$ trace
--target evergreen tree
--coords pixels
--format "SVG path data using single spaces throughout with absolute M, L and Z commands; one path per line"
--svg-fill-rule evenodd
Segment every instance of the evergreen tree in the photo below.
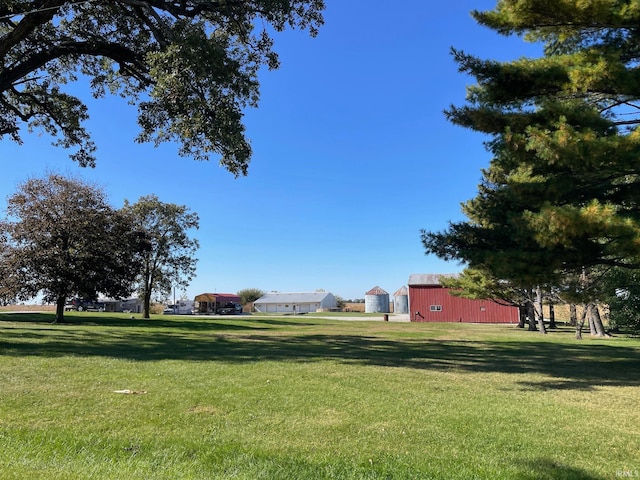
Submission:
M 506 279 L 520 286 L 561 284 L 565 275 L 577 276 L 603 265 L 640 268 L 640 132 L 636 129 L 640 119 L 640 108 L 635 105 L 640 96 L 640 74 L 637 68 L 640 52 L 638 45 L 640 11 L 635 2 L 501 0 L 493 11 L 472 13 L 479 22 L 505 35 L 515 34 L 544 45 L 544 56 L 536 59 L 525 58 L 508 62 L 482 60 L 459 51 L 453 52 L 461 70 L 475 77 L 478 83 L 469 89 L 466 106 L 451 106 L 445 115 L 454 123 L 493 136 L 487 145 L 493 156 L 477 196 L 462 207 L 469 221 L 452 224 L 447 231 L 439 233 L 423 232 L 423 242 L 428 253 L 464 262 L 473 268 L 484 268 L 497 278 Z

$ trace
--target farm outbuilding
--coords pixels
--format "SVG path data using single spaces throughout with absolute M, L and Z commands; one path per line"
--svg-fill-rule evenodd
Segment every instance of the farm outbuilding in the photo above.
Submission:
M 487 299 L 470 299 L 453 296 L 449 289 L 444 287 L 440 284 L 440 278 L 455 276 L 451 274 L 442 275 L 436 274 L 411 274 L 409 280 L 409 298 L 410 320 L 416 322 L 453 322 L 476 323 L 519 323 L 519 308 L 510 306 L 504 306 Z
M 377 286 L 365 293 L 365 313 L 390 313 L 389 296 L 388 292 Z
M 203 293 L 194 297 L 194 309 L 196 314 L 215 314 L 219 312 L 219 309 L 223 308 L 231 304 L 238 304 L 241 302 L 241 298 L 237 295 L 226 293 Z
M 254 302 L 254 308 L 256 312 L 265 313 L 305 313 L 335 309 L 337 306 L 337 301 L 334 295 L 328 292 L 288 293 L 275 292 L 266 294 Z
M 394 298 L 394 313 L 399 314 L 406 314 L 409 312 L 408 305 L 408 290 L 406 286 L 403 286 L 393 294 Z
M 101 303 L 104 307 L 104 311 L 109 312 L 116 312 L 139 313 L 143 312 L 143 301 L 138 298 L 121 299 L 103 298 L 99 298 L 97 303 Z

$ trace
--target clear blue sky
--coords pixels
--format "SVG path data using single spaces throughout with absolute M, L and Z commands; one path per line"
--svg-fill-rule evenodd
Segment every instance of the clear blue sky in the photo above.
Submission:
M 470 79 L 459 73 L 448 51 L 451 45 L 484 58 L 504 60 L 535 54 L 535 48 L 518 38 L 505 38 L 476 25 L 468 12 L 493 8 L 494 0 L 452 0 L 448 2 L 357 0 L 327 0 L 326 21 L 317 38 L 311 39 L 306 32 L 292 31 L 275 36 L 282 65 L 279 70 L 261 72 L 261 106 L 246 113 L 245 122 L 254 153 L 248 176 L 236 179 L 216 163 L 177 157 L 177 145 L 166 144 L 158 148 L 132 142 L 138 131 L 135 108 L 114 97 L 95 101 L 84 92 L 92 118 L 87 124 L 98 146 L 96 169 L 82 169 L 72 162 L 64 149 L 52 147 L 50 137 L 25 133 L 22 147 L 7 140 L 0 142 L 2 207 L 19 182 L 52 171 L 75 175 L 103 186 L 115 207 L 155 192 L 162 201 L 186 205 L 200 215 L 200 229 L 192 234 L 199 240 L 197 276 L 187 291 L 189 298 L 204 292 L 234 292 L 246 288 L 294 292 L 325 290 L 345 298 L 363 298 L 366 291 L 378 285 L 392 294 L 414 273 L 452 273 L 462 268 L 425 255 L 420 240 L 420 229 L 443 230 L 450 220 L 461 220 L 460 203 L 475 195 L 481 172 L 491 158 L 482 145 L 483 137 L 448 123 L 441 112 L 451 104 L 462 104 Z M 78 85 L 76 91 L 86 92 L 86 86 Z

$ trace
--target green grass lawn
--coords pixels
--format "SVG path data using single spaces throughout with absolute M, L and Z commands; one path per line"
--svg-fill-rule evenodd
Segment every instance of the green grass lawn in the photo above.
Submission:
M 452 324 L 418 324 L 372 321 L 343 321 L 302 316 L 231 319 L 159 316 L 147 321 L 113 314 L 69 314 L 67 324 L 53 325 L 53 314 L 0 314 L 0 479 L 34 479 L 366 479 L 606 479 L 640 476 L 640 339 L 626 338 L 574 340 L 572 329 L 555 331 L 545 336 L 508 326 Z M 137 394 L 114 393 L 127 388 Z

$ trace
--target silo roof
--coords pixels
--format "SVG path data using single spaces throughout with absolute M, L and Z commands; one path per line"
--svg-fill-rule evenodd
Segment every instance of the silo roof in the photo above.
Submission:
M 378 285 L 367 292 L 366 291 L 365 295 L 388 295 L 388 292 L 387 292 L 380 287 Z
M 396 291 L 393 295 L 396 296 L 404 296 L 408 295 L 408 290 L 406 286 L 402 286 L 401 288 Z

